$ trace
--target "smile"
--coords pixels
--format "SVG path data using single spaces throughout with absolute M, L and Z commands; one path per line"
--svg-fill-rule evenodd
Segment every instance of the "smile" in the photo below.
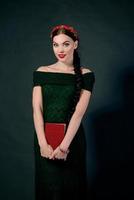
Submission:
M 61 58 L 63 58 L 67 55 L 65 54 L 59 54 L 57 55 Z

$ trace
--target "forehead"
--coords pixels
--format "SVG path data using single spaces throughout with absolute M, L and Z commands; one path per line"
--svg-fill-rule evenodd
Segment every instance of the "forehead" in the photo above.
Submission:
M 61 34 L 54 36 L 53 41 L 53 42 L 60 43 L 67 41 L 73 42 L 71 41 L 73 41 L 72 38 L 65 34 L 61 33 Z

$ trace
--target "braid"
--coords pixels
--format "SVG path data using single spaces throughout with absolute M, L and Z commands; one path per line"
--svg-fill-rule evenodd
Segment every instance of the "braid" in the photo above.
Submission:
M 75 92 L 71 103 L 71 107 L 67 117 L 67 121 L 69 124 L 69 121 L 74 112 L 78 101 L 79 101 L 81 89 L 82 87 L 82 73 L 80 67 L 81 67 L 80 64 L 80 58 L 77 51 L 75 49 L 74 51 L 74 55 L 73 62 L 75 74 Z
M 82 74 L 81 69 L 80 58 L 76 49 L 74 50 L 73 59 L 73 63 L 75 75 L 75 89 L 74 96 L 72 97 L 69 113 L 67 114 L 66 121 L 67 125 L 68 125 L 71 118 L 75 110 L 77 103 L 79 100 L 82 87 Z M 62 33 L 67 35 L 73 39 L 73 41 L 79 40 L 78 34 L 76 30 L 71 26 L 65 25 L 59 25 L 55 27 L 54 27 L 52 31 L 51 32 L 50 36 L 53 41 L 53 37 L 57 35 Z

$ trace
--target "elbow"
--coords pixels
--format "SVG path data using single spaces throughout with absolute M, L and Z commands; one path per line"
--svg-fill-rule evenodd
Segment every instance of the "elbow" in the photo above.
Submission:
M 39 114 L 39 113 L 43 113 L 43 110 L 41 106 L 33 106 L 33 115 L 35 116 Z
M 75 112 L 74 112 L 76 117 L 80 119 L 82 119 L 84 116 L 87 110 L 88 106 L 88 104 L 84 105 L 86 106 L 82 106 L 76 107 Z
M 81 121 L 84 115 L 84 112 L 80 110 L 75 110 L 74 115 L 77 120 Z

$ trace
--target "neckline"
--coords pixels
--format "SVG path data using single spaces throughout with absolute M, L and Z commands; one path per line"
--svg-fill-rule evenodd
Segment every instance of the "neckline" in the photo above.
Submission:
M 35 72 L 43 73 L 46 74 L 44 73 L 52 74 L 56 74 L 69 75 L 73 76 L 76 75 L 71 73 L 57 72 L 52 72 L 42 71 L 38 71 L 36 70 Z M 88 72 L 81 75 L 91 74 L 94 72 L 92 71 Z

